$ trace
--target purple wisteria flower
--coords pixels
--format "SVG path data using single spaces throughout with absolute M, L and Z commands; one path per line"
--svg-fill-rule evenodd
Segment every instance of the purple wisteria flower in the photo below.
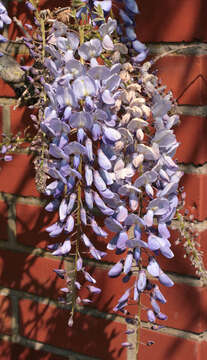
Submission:
M 4 24 L 7 25 L 11 24 L 12 20 L 11 19 L 8 15 L 7 11 L 4 5 L 0 2 L 0 28 L 1 30 L 4 26 Z

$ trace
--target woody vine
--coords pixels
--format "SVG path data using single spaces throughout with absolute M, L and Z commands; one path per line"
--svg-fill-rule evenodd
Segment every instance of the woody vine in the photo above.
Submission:
M 136 355 L 139 351 L 141 323 L 140 310 L 145 309 L 151 328 L 156 331 L 168 317 L 163 311 L 166 300 L 162 293 L 162 286 L 173 287 L 173 280 L 159 267 L 159 258 L 163 256 L 170 260 L 174 255 L 171 249 L 170 228 L 175 227 L 180 230 L 180 239 L 200 278 L 206 284 L 206 274 L 192 225 L 186 225 L 185 217 L 180 211 L 184 204 L 185 195 L 178 185 L 183 173 L 174 159 L 178 144 L 173 129 L 179 122 L 173 95 L 160 85 L 159 80 L 152 68 L 156 62 L 147 60 L 148 48 L 138 40 L 134 29 L 135 17 L 140 11 L 135 0 L 117 0 L 120 10 L 114 17 L 111 1 L 72 0 L 67 7 L 50 10 L 41 10 L 38 6 L 38 0 L 24 2 L 34 15 L 34 26 L 23 24 L 16 18 L 10 19 L 4 6 L 0 2 L 0 29 L 14 21 L 23 32 L 22 42 L 28 47 L 34 65 L 21 67 L 24 82 L 16 107 L 26 104 L 35 111 L 30 119 L 36 130 L 34 135 L 26 133 L 25 137 L 4 135 L 0 147 L 2 161 L 12 161 L 12 154 L 26 144 L 35 157 L 36 182 L 38 190 L 48 197 L 47 212 L 58 212 L 59 220 L 46 229 L 50 236 L 58 241 L 47 246 L 54 256 L 73 259 L 73 268 L 70 273 L 64 269 L 54 269 L 56 275 L 65 280 L 65 287 L 60 290 L 62 303 L 70 305 L 71 310 L 68 316 L 68 325 L 73 327 L 74 315 L 79 306 L 91 303 L 91 297 L 81 299 L 80 290 L 85 286 L 94 297 L 102 291 L 96 285 L 96 280 L 87 270 L 84 263 L 85 253 L 99 262 L 109 251 L 122 257 L 108 272 L 110 278 L 123 277 L 123 294 L 113 310 L 122 314 L 133 327 L 126 334 L 136 332 Z M 108 232 L 113 233 L 104 252 L 96 248 L 96 238 L 107 240 L 109 236 Z M 131 349 L 134 345 L 129 341 L 119 345 Z M 150 298 L 150 307 L 144 306 L 144 297 Z M 0 42 L 4 43 L 10 40 L 0 35 Z M 4 49 L 0 56 L 7 56 Z M 152 345 L 150 338 L 146 345 Z M 126 285 L 132 280 L 133 286 Z

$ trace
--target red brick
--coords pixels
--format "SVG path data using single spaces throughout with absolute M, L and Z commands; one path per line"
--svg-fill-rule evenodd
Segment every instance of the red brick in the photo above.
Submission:
M 197 219 L 201 221 L 205 219 L 207 216 L 207 209 L 206 205 L 207 199 L 207 175 L 203 174 L 198 175 L 196 174 L 185 174 L 182 178 L 180 184 L 180 186 L 184 186 L 184 190 L 186 193 L 186 200 L 185 209 L 188 209 L 195 217 Z
M 193 163 L 196 165 L 200 164 L 204 164 L 207 160 L 207 146 L 206 142 L 207 132 L 207 119 L 201 117 L 181 116 L 181 120 L 180 125 L 176 127 L 175 132 L 177 139 L 180 144 L 176 153 L 176 158 L 179 162 L 186 163 Z
M 1 295 L 0 296 L 0 310 L 1 308 L 0 317 L 0 333 L 3 334 L 11 334 L 11 315 L 12 315 L 10 299 L 8 297 Z
M 201 349 L 200 358 L 201 360 L 206 358 L 207 348 L 207 341 L 203 340 L 201 343 Z
M 179 231 L 171 231 L 171 236 L 170 241 L 172 245 L 171 249 L 173 250 L 174 256 L 172 259 L 168 259 L 161 255 L 158 258 L 159 263 L 161 267 L 163 270 L 172 272 L 194 276 L 196 276 L 196 271 L 190 260 L 187 258 L 183 258 L 186 253 L 185 249 L 183 245 L 185 241 L 185 239 L 181 238 Z M 175 242 L 178 239 L 182 239 L 181 243 L 177 245 L 176 246 Z M 196 239 L 198 240 L 199 243 L 200 239 Z
M 168 88 L 173 91 L 174 98 L 178 100 L 178 104 L 205 105 L 207 104 L 207 99 L 206 95 L 207 87 L 207 83 L 205 79 L 207 74 L 207 56 L 180 56 L 168 56 L 164 57 L 157 61 L 156 66 L 158 69 L 158 76 L 161 80 L 163 85 L 167 85 Z
M 0 78 L 0 97 L 5 97 L 9 98 L 12 97 L 12 98 L 16 96 L 15 92 L 10 85 L 9 85 Z
M 31 360 L 65 360 L 69 358 L 67 357 L 68 358 L 61 356 L 55 355 L 41 350 L 37 350 L 30 348 L 24 347 L 23 345 L 12 343 L 6 341 L 0 340 L 0 346 L 1 360 L 15 360 L 13 359 L 24 360 L 28 359 Z
M 33 12 L 29 11 L 24 2 L 18 2 L 17 0 L 13 0 L 12 2 L 12 6 L 9 6 L 8 11 L 9 15 L 12 17 L 16 16 L 19 20 L 21 20 L 23 24 L 27 23 L 28 24 L 34 24 L 33 16 Z M 45 8 L 49 8 L 51 9 L 55 7 L 64 6 L 68 6 L 68 1 L 66 0 L 59 0 L 57 5 L 57 0 L 42 0 L 41 2 L 40 0 L 41 9 Z M 18 37 L 23 35 L 21 31 L 17 25 L 13 22 L 12 23 L 9 27 L 9 38 L 14 40 L 18 35 Z
M 3 126 L 3 108 L 4 107 L 0 106 L 0 141 L 2 141 Z
M 159 286 L 162 292 L 166 298 L 167 302 L 166 304 L 160 306 L 161 312 L 165 313 L 169 318 L 165 321 L 157 321 L 162 325 L 173 328 L 186 331 L 191 331 L 197 333 L 201 333 L 207 329 L 207 320 L 205 316 L 206 310 L 207 292 L 206 288 L 195 287 L 180 283 L 176 283 L 174 286 L 169 289 L 159 284 Z M 150 308 L 150 302 L 149 298 L 145 295 L 143 295 L 142 302 L 144 305 Z M 146 311 L 144 309 L 142 312 L 142 319 L 147 321 Z
M 32 293 L 37 295 L 42 296 L 57 298 L 58 296 L 58 292 L 61 287 L 65 286 L 65 282 L 56 276 L 52 269 L 61 267 L 61 262 L 58 260 L 56 260 L 33 256 L 19 252 L 19 253 L 7 250 L 1 250 L 0 253 L 1 257 L 0 258 L 0 282 L 1 286 L 3 286 Z
M 148 42 L 159 42 L 163 41 L 172 42 L 193 41 L 195 40 L 206 41 L 207 37 L 207 26 L 205 16 L 207 9 L 206 2 L 201 0 L 175 0 L 171 1 L 161 0 L 153 1 L 155 0 L 147 0 L 143 1 L 138 1 L 139 8 L 141 13 L 137 17 L 136 25 L 138 37 L 141 41 Z
M 200 251 L 203 252 L 203 257 L 202 255 L 204 265 L 207 270 L 207 230 L 205 230 L 199 233 L 199 237 L 198 239 L 200 243 L 201 247 L 200 246 Z
M 57 240 L 50 238 L 48 234 L 45 230 L 47 226 L 51 225 L 53 223 L 57 220 L 57 214 L 50 213 L 44 210 L 44 208 L 36 206 L 16 203 L 16 224 L 17 240 L 25 245 L 38 247 L 42 248 L 47 249 L 48 244 L 52 242 L 57 242 Z M 58 241 L 60 241 L 60 238 L 58 238 Z
M 7 240 L 8 238 L 8 228 L 7 224 L 8 212 L 8 208 L 6 203 L 2 201 L 0 201 L 0 221 L 1 227 L 0 240 Z
M 172 335 L 144 329 L 142 329 L 141 336 L 141 341 L 145 343 L 150 340 L 156 342 L 150 347 L 143 345 L 140 346 L 140 352 L 137 360 L 139 359 L 150 360 L 150 359 L 157 360 L 181 360 L 185 359 L 192 360 L 204 360 L 205 356 L 200 358 L 200 346 L 201 346 L 200 342 L 195 341 L 190 339 L 186 339 L 181 337 L 172 336 Z
M 27 132 L 28 133 L 32 131 L 34 134 L 33 123 L 30 117 L 30 115 L 34 112 L 27 107 L 19 107 L 15 110 L 14 111 L 13 106 L 11 106 L 10 114 L 11 128 L 11 132 L 12 134 L 21 133 L 21 136 L 23 136 L 26 128 L 28 129 Z
M 71 350 L 75 352 L 102 359 L 112 360 L 117 359 L 122 360 L 126 360 L 126 352 L 120 350 L 120 345 L 122 341 L 126 341 L 126 337 L 124 333 L 125 325 L 103 319 L 77 313 L 76 312 L 74 325 L 71 329 L 66 325 L 69 317 L 69 311 L 33 302 L 29 300 L 21 299 L 19 305 L 21 322 L 20 333 L 25 337 L 45 343 Z
M 38 197 L 40 195 L 36 189 L 34 178 L 35 173 L 33 168 L 31 156 L 24 154 L 15 155 L 12 161 L 6 163 L 2 163 L 2 169 L 0 173 L 0 191 L 26 196 L 34 196 Z
M 207 288 L 195 287 L 181 283 L 176 283 L 173 287 L 169 289 L 160 284 L 159 283 L 160 288 L 168 302 L 164 305 L 161 304 L 161 311 L 168 315 L 168 320 L 160 323 L 163 325 L 187 331 L 191 331 L 199 333 L 207 329 L 207 321 L 204 316 L 205 312 L 205 306 L 207 299 Z M 89 270 L 90 274 L 97 280 L 96 286 L 101 288 L 102 292 L 100 295 L 92 297 L 93 302 L 90 306 L 95 307 L 100 311 L 109 313 L 113 313 L 113 309 L 119 299 L 128 288 L 132 288 L 136 277 L 132 277 L 128 283 L 123 283 L 122 280 L 124 276 L 123 275 L 118 278 L 112 279 L 108 277 L 108 272 L 102 269 L 96 268 Z M 142 295 L 142 304 L 145 306 L 150 307 L 149 295 Z M 88 298 L 89 293 L 85 285 L 80 293 L 82 298 Z M 128 310 L 134 314 L 137 314 L 137 306 L 133 305 Z M 142 318 L 147 321 L 145 309 L 142 314 Z

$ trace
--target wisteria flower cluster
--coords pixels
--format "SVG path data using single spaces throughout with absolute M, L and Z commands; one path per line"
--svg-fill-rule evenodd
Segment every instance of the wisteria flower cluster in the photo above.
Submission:
M 68 322 L 69 326 L 73 326 L 74 314 L 79 304 L 89 304 L 92 299 L 81 297 L 80 290 L 86 285 L 90 294 L 99 294 L 101 290 L 96 284 L 96 280 L 85 265 L 84 258 L 88 255 L 99 262 L 110 250 L 122 257 L 110 270 L 108 274 L 110 278 L 123 277 L 123 294 L 113 310 L 123 314 L 128 322 L 135 323 L 138 329 L 141 321 L 130 312 L 131 304 L 141 307 L 141 298 L 144 293 L 150 298 L 150 306 L 145 309 L 149 321 L 154 329 L 158 329 L 157 320 L 166 320 L 167 316 L 161 310 L 159 306 L 167 301 L 162 293 L 162 286 L 171 287 L 174 283 L 159 265 L 159 255 L 171 259 L 174 255 L 171 249 L 169 226 L 174 218 L 179 204 L 178 187 L 182 173 L 173 158 L 179 145 L 172 129 L 179 119 L 175 112 L 172 95 L 159 85 L 158 77 L 151 71 L 152 61 L 142 62 L 146 59 L 148 52 L 147 47 L 138 40 L 134 29 L 135 17 L 139 10 L 135 0 L 120 1 L 119 26 L 112 12 L 112 1 L 73 1 L 71 7 L 61 12 L 61 8 L 41 13 L 36 6 L 36 1 L 26 1 L 28 7 L 34 14 L 37 31 L 34 33 L 31 25 L 26 25 L 28 36 L 23 38 L 34 60 L 33 66 L 22 68 L 33 92 L 33 102 L 29 106 L 38 108 L 38 114 L 31 117 L 37 129 L 31 147 L 37 154 L 35 162 L 38 187 L 50 199 L 46 207 L 47 212 L 57 212 L 58 220 L 46 229 L 51 238 L 57 238 L 56 242 L 48 246 L 54 256 L 70 257 L 73 261 L 73 268 L 71 272 L 61 269 L 54 269 L 56 275 L 65 280 L 65 287 L 61 289 L 61 301 L 71 305 L 71 312 Z M 95 242 L 96 237 L 107 240 L 109 232 L 113 234 L 108 242 L 106 251 L 99 250 Z M 10 23 L 5 7 L 0 3 L 0 27 Z M 132 344 L 128 342 L 121 345 L 132 348 Z M 1 148 L 2 155 L 8 150 L 5 146 Z M 147 261 L 143 264 L 143 255 Z

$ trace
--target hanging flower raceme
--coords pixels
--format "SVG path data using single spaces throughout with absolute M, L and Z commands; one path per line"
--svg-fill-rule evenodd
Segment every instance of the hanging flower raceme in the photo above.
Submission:
M 139 11 L 135 0 L 121 1 L 123 7 L 119 11 L 122 27 L 109 15 L 112 7 L 112 1 L 74 1 L 74 8 L 68 11 L 70 21 L 63 22 L 56 19 L 56 11 L 44 13 L 44 33 L 40 25 L 37 32 L 38 43 L 31 37 L 24 39 L 35 62 L 34 67 L 25 70 L 29 80 L 34 78 L 36 82 L 36 104 L 39 108 L 38 117 L 32 116 L 38 130 L 33 146 L 38 153 L 35 161 L 38 181 L 42 190 L 50 199 L 45 209 L 49 212 L 58 212 L 58 220 L 46 229 L 51 237 L 58 241 L 48 246 L 54 256 L 61 256 L 73 262 L 72 270 L 54 269 L 56 275 L 65 280 L 66 286 L 60 290 L 65 296 L 64 302 L 71 305 L 71 313 L 68 324 L 72 327 L 74 314 L 80 304 L 89 304 L 92 300 L 81 296 L 82 288 L 87 287 L 89 294 L 98 295 L 102 290 L 96 286 L 96 280 L 84 263 L 86 255 L 99 262 L 107 253 L 97 248 L 95 238 L 107 239 L 109 231 L 113 233 L 112 239 L 107 243 L 107 250 L 116 252 L 122 258 L 108 271 L 109 278 L 123 277 L 123 294 L 114 309 L 127 316 L 127 321 L 132 321 L 133 316 L 130 312 L 130 304 L 140 305 L 140 298 L 146 293 L 150 299 L 150 307 L 145 309 L 149 321 L 156 330 L 156 320 L 166 320 L 168 316 L 161 312 L 160 304 L 165 304 L 167 300 L 162 293 L 162 286 L 171 287 L 173 282 L 168 275 L 164 273 L 159 264 L 159 255 L 171 259 L 174 255 L 171 249 L 169 226 L 174 217 L 179 203 L 178 196 L 178 185 L 182 174 L 173 158 L 179 145 L 173 132 L 173 127 L 178 121 L 178 116 L 174 114 L 172 95 L 160 88 L 158 78 L 150 72 L 151 62 L 140 63 L 146 58 L 148 51 L 145 45 L 137 40 L 134 28 L 135 16 Z M 28 7 L 36 14 L 38 10 L 28 1 Z M 147 265 L 143 266 L 143 254 L 147 255 Z M 134 322 L 140 327 L 140 318 Z M 132 347 L 130 342 L 122 346 Z M 41 20 L 40 14 L 36 22 Z

